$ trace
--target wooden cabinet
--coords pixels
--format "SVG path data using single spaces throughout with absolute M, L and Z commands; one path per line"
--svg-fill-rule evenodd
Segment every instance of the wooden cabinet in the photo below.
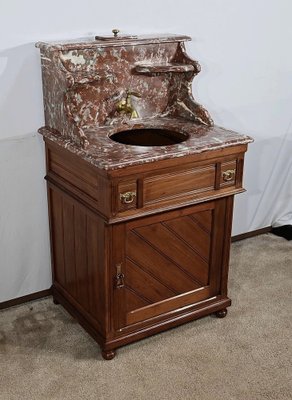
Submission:
M 227 295 L 227 282 L 233 199 L 234 194 L 242 192 L 243 158 L 247 145 L 234 146 L 219 152 L 213 151 L 176 160 L 168 160 L 146 165 L 105 172 L 85 162 L 75 155 L 46 140 L 48 192 L 53 265 L 53 294 L 55 302 L 60 302 L 100 344 L 104 359 L 113 358 L 118 347 L 188 321 L 213 313 L 222 318 L 231 302 Z

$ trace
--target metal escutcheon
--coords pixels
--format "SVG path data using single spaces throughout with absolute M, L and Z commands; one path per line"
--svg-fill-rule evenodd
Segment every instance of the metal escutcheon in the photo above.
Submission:
M 122 264 L 117 264 L 116 267 L 116 272 L 117 270 L 116 277 L 116 288 L 119 289 L 123 288 L 124 286 L 124 277 L 125 277 L 123 273 L 122 272 Z

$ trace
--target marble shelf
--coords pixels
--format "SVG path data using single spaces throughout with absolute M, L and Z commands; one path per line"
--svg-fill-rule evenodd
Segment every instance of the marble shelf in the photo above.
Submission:
M 139 64 L 135 66 L 134 70 L 136 73 L 143 74 L 149 74 L 170 73 L 180 73 L 193 72 L 195 68 L 194 67 L 193 65 L 189 64 L 178 64 L 174 63 L 156 64 L 151 63 L 153 64 Z

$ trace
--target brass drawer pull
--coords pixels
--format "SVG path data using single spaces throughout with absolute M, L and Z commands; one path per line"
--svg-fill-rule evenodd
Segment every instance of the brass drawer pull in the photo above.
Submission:
M 120 194 L 120 199 L 123 204 L 128 204 L 133 203 L 134 200 L 136 196 L 136 191 L 131 191 L 133 192 L 129 191 L 131 192 L 127 192 Z
M 226 182 L 234 180 L 235 176 L 235 174 L 236 170 L 234 169 L 232 170 L 227 170 L 222 173 L 223 179 Z

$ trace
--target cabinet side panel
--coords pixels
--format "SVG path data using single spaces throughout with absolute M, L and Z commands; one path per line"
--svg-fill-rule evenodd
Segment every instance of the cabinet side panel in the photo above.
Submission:
M 228 277 L 229 269 L 230 248 L 231 240 L 232 223 L 234 198 L 235 197 L 231 196 L 226 199 L 226 203 L 225 226 L 225 234 L 223 250 L 222 272 L 221 277 L 221 294 L 227 296 Z
M 100 318 L 102 314 L 103 306 L 103 269 L 100 263 L 99 257 L 101 252 L 103 252 L 103 247 L 104 243 L 103 236 L 104 238 L 101 220 L 93 218 L 87 214 L 87 230 L 86 235 L 87 257 L 87 265 L 88 275 L 87 279 L 89 295 L 89 310 L 90 314 L 100 321 Z
M 88 279 L 88 267 L 86 239 L 87 227 L 87 218 L 85 213 L 77 207 L 75 209 L 74 222 L 75 244 L 76 268 L 77 296 L 80 303 L 84 308 L 84 309 L 89 310 L 89 292 L 87 287 Z
M 220 293 L 222 261 L 222 249 L 226 241 L 228 241 L 228 237 L 226 236 L 225 223 L 226 199 L 224 198 L 216 201 L 216 205 L 213 212 L 212 229 L 212 237 L 210 259 L 210 274 L 213 278 L 210 284 L 211 295 L 216 295 Z
M 75 226 L 74 222 L 75 216 L 75 209 L 73 204 L 63 199 L 63 206 L 62 210 L 63 222 L 63 234 L 64 250 L 63 248 L 66 280 L 66 289 L 72 297 L 76 298 L 76 288 L 77 284 L 76 273 L 76 265 L 75 242 L 74 238 L 75 234 Z
M 63 226 L 63 215 L 62 213 L 63 209 L 62 198 L 59 194 L 50 189 L 48 189 L 49 202 L 50 206 L 50 218 L 51 238 L 52 260 L 52 264 L 54 271 L 54 278 L 61 286 L 66 287 L 66 279 L 64 261 L 64 253 Z
M 104 224 L 103 220 L 60 191 L 49 188 L 51 211 L 51 230 L 54 272 L 54 284 L 57 289 L 61 290 L 67 301 L 72 302 L 84 316 L 92 322 L 103 332 L 104 322 L 105 293 L 103 284 L 105 277 L 104 240 Z
M 104 215 L 109 215 L 110 211 L 110 187 L 108 182 L 104 177 L 99 174 L 98 170 L 86 163 L 74 154 L 69 153 L 66 149 L 59 148 L 55 145 L 47 141 L 46 145 L 47 153 L 47 174 L 46 179 L 51 182 L 57 184 L 64 190 L 69 191 L 71 195 L 73 195 L 95 209 L 100 213 Z

